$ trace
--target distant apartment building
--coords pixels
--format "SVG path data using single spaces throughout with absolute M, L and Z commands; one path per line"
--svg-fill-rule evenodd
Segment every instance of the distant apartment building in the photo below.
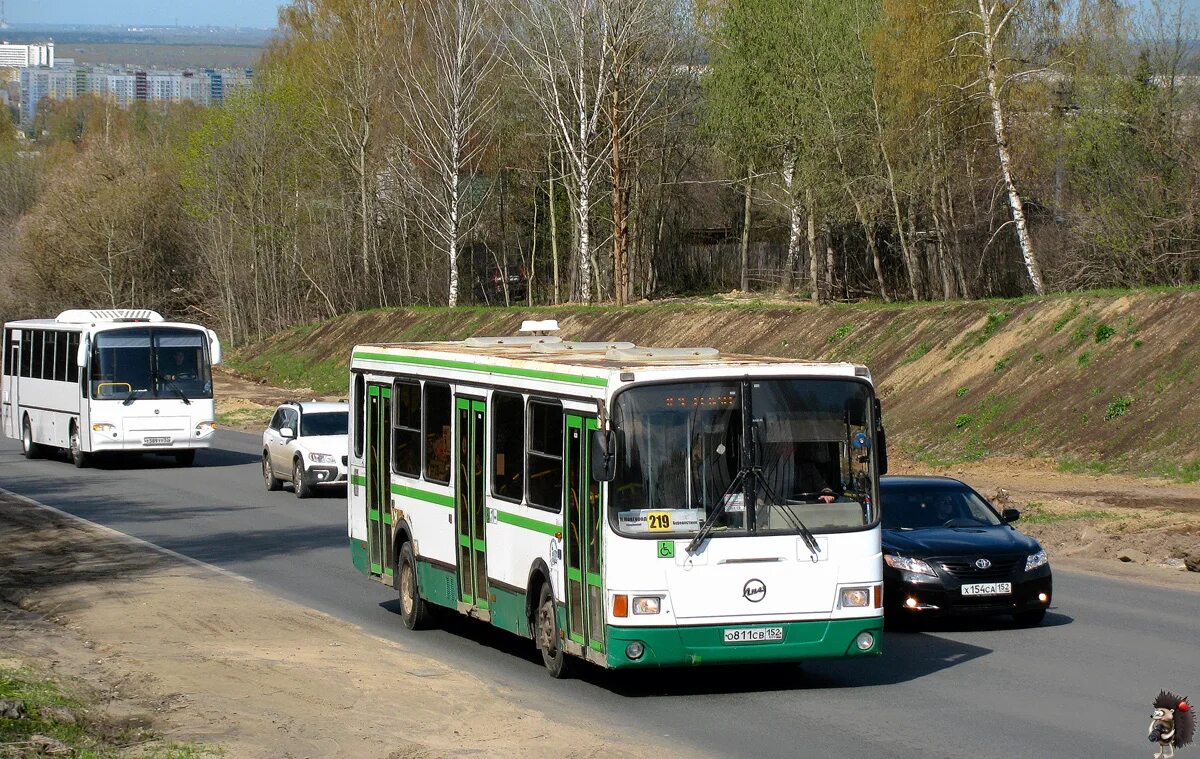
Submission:
M 11 44 L 3 41 L 0 45 L 0 67 L 17 68 L 23 68 L 43 66 L 50 67 L 55 67 L 55 49 L 53 41 L 42 44 Z
M 123 67 L 77 65 L 71 59 L 60 59 L 57 64 L 20 68 L 20 110 L 22 122 L 27 125 L 35 119 L 39 103 L 45 99 L 64 100 L 87 95 L 108 98 L 123 108 L 138 102 L 191 102 L 201 105 L 220 105 L 230 93 L 252 83 L 251 69 L 207 69 L 201 72 L 187 71 L 132 70 Z

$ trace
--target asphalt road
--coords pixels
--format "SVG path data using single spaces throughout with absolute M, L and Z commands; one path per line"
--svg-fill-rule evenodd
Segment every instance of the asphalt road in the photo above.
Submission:
M 614 674 L 588 668 L 574 681 L 554 681 L 546 675 L 530 644 L 468 620 L 451 620 L 446 629 L 413 633 L 402 627 L 390 589 L 364 579 L 351 567 L 342 494 L 300 502 L 289 492 L 266 493 L 260 480 L 256 437 L 222 430 L 219 448 L 200 453 L 194 468 L 183 469 L 153 458 L 77 471 L 63 460 L 24 461 L 16 441 L 0 440 L 0 487 L 250 578 L 272 592 L 346 620 L 444 662 L 457 665 L 507 689 L 521 702 L 567 721 L 581 719 L 653 736 L 656 744 L 713 756 L 750 757 L 1121 757 L 1152 756 L 1147 736 L 1151 701 L 1161 687 L 1181 691 L 1200 704 L 1200 595 L 1056 571 L 1056 604 L 1040 629 L 1012 629 L 1004 621 L 946 624 L 921 633 L 888 633 L 882 658 L 813 662 L 802 665 Z

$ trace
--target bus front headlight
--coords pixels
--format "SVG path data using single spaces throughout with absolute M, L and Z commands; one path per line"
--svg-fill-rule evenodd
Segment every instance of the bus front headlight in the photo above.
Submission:
M 639 615 L 651 615 L 660 613 L 661 603 L 661 599 L 657 596 L 635 596 L 633 599 L 633 613 Z
M 94 423 L 92 426 L 92 431 L 99 433 L 115 433 L 116 429 L 115 425 L 106 423 Z
M 843 588 L 840 592 L 840 608 L 864 608 L 870 606 L 871 592 L 871 587 L 853 587 L 851 588 Z
M 216 430 L 217 426 L 217 422 L 213 420 L 206 420 L 198 423 L 195 428 L 197 436 L 208 434 Z

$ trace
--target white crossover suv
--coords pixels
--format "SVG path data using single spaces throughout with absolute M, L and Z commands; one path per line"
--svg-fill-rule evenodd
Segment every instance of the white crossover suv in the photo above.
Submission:
M 270 491 L 280 490 L 284 481 L 291 482 L 297 498 L 307 498 L 318 486 L 345 485 L 347 480 L 348 444 L 348 407 L 345 403 L 289 401 L 279 406 L 263 436 L 262 470 L 266 489 Z

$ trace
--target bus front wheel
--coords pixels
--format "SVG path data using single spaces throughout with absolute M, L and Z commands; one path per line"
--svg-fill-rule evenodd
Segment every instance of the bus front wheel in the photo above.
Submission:
M 541 653 L 544 665 L 552 677 L 560 680 L 570 675 L 570 664 L 567 654 L 560 645 L 562 639 L 557 621 L 556 609 L 551 588 L 549 582 L 543 582 L 540 589 L 539 598 L 535 619 L 534 639 Z
M 33 441 L 31 424 L 27 415 L 24 420 L 22 435 L 22 453 L 26 459 L 35 459 L 40 457 L 41 453 L 41 446 Z
M 86 467 L 90 462 L 90 457 L 88 453 L 83 451 L 81 445 L 81 438 L 77 427 L 72 424 L 69 442 L 69 452 L 71 460 L 75 467 L 80 468 Z
M 420 596 L 411 542 L 404 542 L 401 547 L 393 575 L 399 598 L 401 615 L 405 627 L 411 630 L 418 630 L 430 627 L 431 613 L 428 603 Z

